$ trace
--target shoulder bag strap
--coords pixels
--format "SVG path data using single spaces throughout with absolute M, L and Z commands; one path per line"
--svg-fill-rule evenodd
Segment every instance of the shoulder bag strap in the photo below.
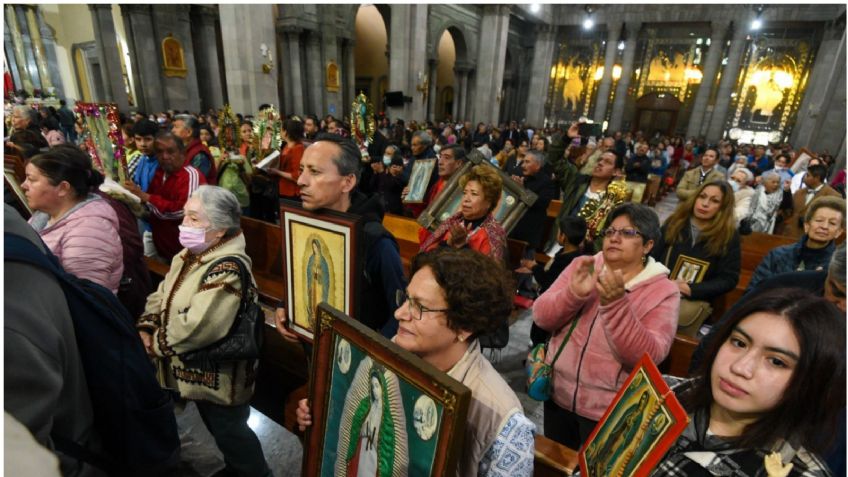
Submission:
M 574 319 L 572 320 L 571 324 L 567 333 L 550 364 L 552 368 L 559 357 L 566 344 L 569 340 L 574 330 L 579 319 L 579 315 Z
M 240 281 L 242 288 L 242 295 L 237 314 L 239 317 L 243 311 L 247 309 L 250 297 L 250 292 L 252 287 L 252 283 L 245 265 L 240 258 L 233 256 L 228 256 L 219 259 L 212 263 L 208 268 L 207 273 L 220 263 L 229 262 L 235 262 L 238 268 Z

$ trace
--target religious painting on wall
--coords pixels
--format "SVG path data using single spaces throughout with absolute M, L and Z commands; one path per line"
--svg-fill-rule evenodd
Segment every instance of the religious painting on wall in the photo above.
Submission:
M 780 38 L 764 35 L 749 42 L 742 60 L 743 65 L 731 105 L 731 115 L 728 119 L 728 137 L 743 143 L 764 144 L 781 142 L 788 140 L 809 79 L 815 55 L 813 45 L 818 37 L 815 30 L 797 34 L 795 38 Z
M 645 354 L 625 382 L 579 452 L 579 460 L 582 474 L 591 477 L 616 476 L 622 475 L 640 477 L 648 476 L 688 424 L 688 416 L 674 394 L 669 388 L 649 356 Z
M 423 360 L 323 302 L 318 308 L 318 323 L 312 357 L 313 362 L 310 389 L 313 424 L 307 431 L 303 475 L 318 476 L 370 475 L 381 476 L 434 476 L 453 475 L 462 447 L 467 414 L 471 393 L 468 388 Z
M 642 61 L 634 72 L 638 78 L 635 94 L 635 100 L 649 93 L 659 93 L 670 94 L 684 104 L 684 109 L 691 106 L 703 78 L 702 64 L 710 47 L 709 38 L 682 38 L 674 31 L 667 32 L 654 28 L 646 28 L 644 34 Z M 701 32 L 702 36 L 709 37 L 709 32 Z
M 594 39 L 565 39 L 561 42 L 552 68 L 546 104 L 546 118 L 548 122 L 555 124 L 575 121 L 582 116 L 590 116 L 596 101 L 596 92 L 603 75 L 603 53 L 600 40 Z
M 184 58 L 184 51 L 180 41 L 170 34 L 163 39 L 162 44 L 163 70 L 164 75 L 168 77 L 176 77 L 185 78 L 187 75 L 187 70 Z
M 351 315 L 356 315 L 354 300 L 355 296 L 358 250 L 357 232 L 359 225 L 359 217 L 328 211 L 318 214 L 305 210 L 297 203 L 284 201 L 280 208 L 283 253 L 282 257 L 286 288 L 285 292 L 286 302 L 287 324 L 292 331 L 310 343 L 315 333 L 317 307 L 319 303 L 326 303 Z
M 326 88 L 328 92 L 338 92 L 340 88 L 340 73 L 338 65 L 335 62 L 331 61 L 326 65 Z
M 516 182 L 503 171 L 493 165 L 476 149 L 471 150 L 464 165 L 452 175 L 442 191 L 421 214 L 417 220 L 420 225 L 432 232 L 443 222 L 459 211 L 463 192 L 460 183 L 461 177 L 470 172 L 471 168 L 481 164 L 487 167 L 491 167 L 499 173 L 503 182 L 503 187 L 500 200 L 493 211 L 493 216 L 501 225 L 508 234 L 515 226 L 527 210 L 536 201 L 538 196 L 533 192 L 527 190 Z
M 402 202 L 408 204 L 421 203 L 424 201 L 428 185 L 432 177 L 432 173 L 436 165 L 436 159 L 428 159 L 424 160 L 417 160 L 414 162 L 409 181 L 409 192 Z

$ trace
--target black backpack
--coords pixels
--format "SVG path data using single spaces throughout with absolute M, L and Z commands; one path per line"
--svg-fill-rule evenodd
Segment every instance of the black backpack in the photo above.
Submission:
M 44 253 L 28 239 L 12 233 L 4 232 L 5 260 L 26 263 L 50 272 L 55 276 L 65 295 L 71 315 L 94 414 L 94 426 L 103 443 L 104 456 L 60 436 L 52 436 L 56 449 L 101 469 L 112 475 L 128 475 L 146 473 L 167 468 L 179 462 L 180 444 L 171 396 L 156 381 L 155 369 L 145 351 L 132 319 L 127 311 L 111 291 L 100 285 L 65 272 L 54 255 L 48 250 Z

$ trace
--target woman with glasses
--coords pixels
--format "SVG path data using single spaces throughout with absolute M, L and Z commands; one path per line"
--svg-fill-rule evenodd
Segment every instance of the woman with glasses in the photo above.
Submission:
M 562 348 L 553 370 L 553 391 L 550 399 L 544 403 L 544 427 L 546 436 L 573 449 L 579 449 L 597 423 L 633 368 L 646 352 L 656 364 L 662 362 L 669 352 L 674 338 L 680 298 L 678 288 L 667 276 L 669 270 L 648 255 L 660 237 L 659 219 L 653 209 L 640 204 L 626 203 L 615 208 L 609 215 L 608 228 L 603 231 L 603 251 L 596 255 L 575 258 L 549 289 L 536 300 L 533 311 L 535 325 L 552 334 L 548 347 L 548 355 L 552 357 Z
M 735 201 L 733 190 L 726 181 L 703 183 L 691 197 L 681 203 L 663 225 L 662 234 L 651 255 L 666 266 L 671 272 L 670 277 L 677 285 L 682 296 L 679 321 L 679 332 L 695 337 L 701 325 L 712 313 L 711 301 L 734 289 L 739 281 L 741 265 L 741 252 L 740 237 L 736 230 Z
M 471 250 L 441 248 L 432 252 L 416 255 L 411 266 L 411 278 L 406 293 L 397 292 L 398 310 L 394 313 L 400 325 L 394 342 L 467 386 L 472 391 L 472 400 L 469 408 L 464 446 L 459 462 L 457 476 L 530 476 L 533 472 L 535 426 L 523 413 L 521 404 L 513 391 L 480 351 L 477 337 L 493 330 L 505 322 L 511 312 L 514 284 L 508 273 L 495 261 Z M 297 419 L 301 432 L 312 424 L 309 406 L 305 398 L 298 404 Z M 475 274 L 471 281 L 468 273 Z

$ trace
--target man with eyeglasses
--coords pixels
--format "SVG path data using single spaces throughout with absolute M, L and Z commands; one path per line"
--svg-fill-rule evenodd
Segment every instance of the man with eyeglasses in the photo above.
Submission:
M 396 291 L 403 290 L 406 286 L 398 245 L 393 236 L 382 226 L 383 208 L 378 196 L 367 197 L 355 189 L 360 177 L 361 155 L 359 149 L 350 139 L 330 134 L 322 134 L 317 137 L 315 143 L 305 150 L 300 166 L 300 174 L 297 181 L 304 209 L 311 211 L 329 210 L 359 215 L 363 218 L 362 234 L 357 238 L 364 243 L 365 255 L 363 271 L 357 279 L 357 296 L 355 301 L 360 312 L 353 318 L 391 338 L 396 333 L 398 324 L 394 316 Z M 297 341 L 298 337 L 286 328 L 286 303 L 281 302 L 275 312 L 277 330 L 285 338 L 291 341 Z

